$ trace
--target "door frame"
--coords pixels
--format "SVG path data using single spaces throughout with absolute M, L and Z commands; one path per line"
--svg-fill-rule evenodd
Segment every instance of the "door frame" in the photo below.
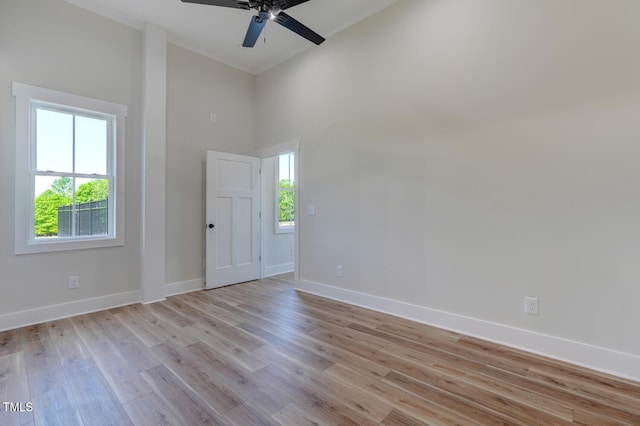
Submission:
M 261 168 L 262 162 L 265 158 L 273 157 L 284 153 L 295 152 L 294 172 L 295 186 L 294 190 L 295 204 L 294 251 L 294 279 L 297 283 L 299 275 L 299 250 L 300 244 L 299 240 L 300 210 L 299 196 L 300 184 L 300 177 L 299 173 L 300 161 L 300 142 L 299 139 L 262 148 L 258 152 L 258 156 L 261 160 Z M 263 214 L 261 218 L 261 255 L 266 257 L 266 233 L 270 225 L 265 223 L 265 215 Z M 265 278 L 265 262 L 261 261 L 261 278 Z M 261 195 L 261 211 L 265 212 L 266 204 L 265 199 Z M 261 175 L 261 185 L 265 184 Z

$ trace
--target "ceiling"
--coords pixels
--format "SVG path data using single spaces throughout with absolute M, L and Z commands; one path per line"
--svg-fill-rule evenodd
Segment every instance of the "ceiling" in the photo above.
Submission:
M 138 29 L 142 30 L 146 21 L 167 29 L 169 42 L 176 44 L 226 64 L 253 74 L 258 74 L 307 49 L 320 48 L 294 33 L 270 21 L 254 48 L 243 48 L 242 43 L 253 12 L 239 9 L 184 3 L 179 0 L 65 0 L 75 5 Z M 286 10 L 288 14 L 328 39 L 335 34 L 396 2 L 398 0 L 311 0 Z

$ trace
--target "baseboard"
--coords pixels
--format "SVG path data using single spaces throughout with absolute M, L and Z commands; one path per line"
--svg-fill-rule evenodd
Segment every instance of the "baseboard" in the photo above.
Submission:
M 140 302 L 140 294 L 139 290 L 121 293 L 81 300 L 38 308 L 0 315 L 0 331 L 19 328 L 22 327 L 70 317 L 104 310 Z
M 141 298 L 140 291 L 127 292 L 87 299 L 55 305 L 48 306 L 0 315 L 0 331 L 3 331 L 70 317 L 104 310 L 140 302 Z M 165 292 L 166 296 L 170 296 L 204 289 L 204 278 L 189 281 L 167 284 Z
M 295 268 L 295 264 L 292 262 L 289 263 L 276 265 L 265 266 L 265 276 L 267 277 L 275 275 L 283 274 L 284 273 L 293 272 Z
M 181 282 L 166 284 L 165 294 L 167 297 L 190 292 L 201 290 L 205 289 L 205 279 L 203 278 Z
M 640 382 L 640 356 L 625 353 L 580 342 L 478 319 L 377 296 L 370 295 L 310 281 L 299 279 L 295 287 L 299 290 L 415 321 L 501 344 L 610 374 Z

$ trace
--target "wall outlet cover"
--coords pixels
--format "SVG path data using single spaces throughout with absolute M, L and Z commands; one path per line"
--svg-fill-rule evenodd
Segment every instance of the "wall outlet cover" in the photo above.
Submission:
M 525 297 L 524 302 L 524 310 L 525 314 L 538 315 L 538 299 L 534 297 Z

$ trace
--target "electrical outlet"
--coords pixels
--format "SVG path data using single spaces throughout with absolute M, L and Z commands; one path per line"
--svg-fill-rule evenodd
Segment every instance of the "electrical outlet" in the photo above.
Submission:
M 68 283 L 68 285 L 69 289 L 75 289 L 79 288 L 79 276 L 69 276 Z
M 338 277 L 342 277 L 343 275 L 343 266 L 339 265 L 338 267 L 337 265 L 336 273 Z
M 527 314 L 538 315 L 538 299 L 534 297 L 525 297 L 524 302 L 524 312 Z

